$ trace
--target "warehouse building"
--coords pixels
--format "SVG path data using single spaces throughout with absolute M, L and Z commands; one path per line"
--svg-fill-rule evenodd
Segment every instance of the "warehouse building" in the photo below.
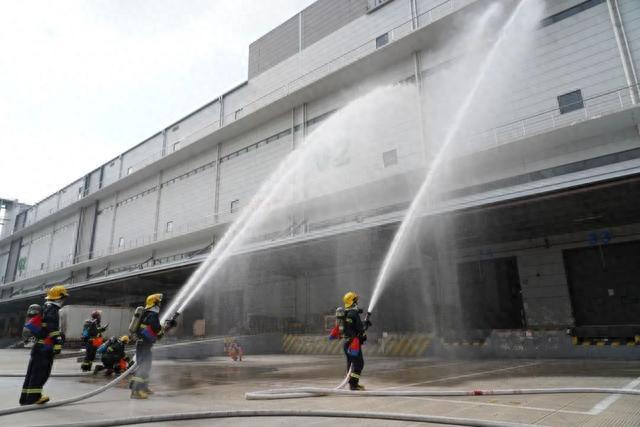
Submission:
M 466 54 L 460 47 L 446 48 L 464 23 L 483 13 L 491 2 L 483 0 L 319 0 L 250 45 L 248 80 L 34 205 L 15 207 L 0 236 L 0 334 L 12 336 L 27 305 L 41 299 L 44 289 L 54 283 L 68 283 L 74 303 L 136 306 L 149 291 L 174 295 L 280 163 L 339 115 L 350 101 L 373 88 L 394 85 L 419 100 L 400 112 L 377 110 L 384 130 L 359 152 L 331 153 L 319 169 L 339 169 L 346 162 L 372 172 L 343 179 L 330 191 L 312 191 L 241 252 L 230 259 L 213 286 L 185 312 L 181 335 L 273 332 L 320 333 L 344 291 L 355 288 L 367 299 L 384 255 L 419 185 L 438 141 L 412 119 L 431 115 L 428 101 L 450 64 Z M 489 114 L 466 119 L 464 137 L 467 149 L 455 150 L 439 175 L 441 184 L 423 212 L 416 232 L 379 305 L 376 327 L 387 332 L 427 332 L 448 339 L 486 340 L 497 333 L 573 334 L 574 342 L 602 338 L 632 343 L 640 331 L 640 287 L 636 284 L 640 273 L 640 115 L 637 71 L 640 66 L 640 4 L 633 0 L 546 0 L 544 14 L 533 33 L 514 85 L 491 101 L 502 104 Z

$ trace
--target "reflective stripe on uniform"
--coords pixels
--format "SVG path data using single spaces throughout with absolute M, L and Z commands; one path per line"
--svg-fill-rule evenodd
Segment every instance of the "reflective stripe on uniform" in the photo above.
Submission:
M 353 378 L 359 379 L 360 377 L 360 375 L 355 373 L 351 373 L 350 376 Z
M 41 388 L 36 388 L 24 389 L 23 387 L 22 392 L 23 393 L 28 394 L 37 393 L 41 393 L 43 389 Z
M 147 382 L 147 380 L 143 378 L 135 376 L 134 375 L 131 379 L 132 382 L 143 382 L 141 383 Z

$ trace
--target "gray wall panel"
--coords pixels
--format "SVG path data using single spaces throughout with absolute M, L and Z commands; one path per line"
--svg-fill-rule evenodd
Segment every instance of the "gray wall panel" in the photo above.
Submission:
M 306 48 L 321 39 L 366 13 L 367 11 L 367 0 L 321 0 L 312 4 L 302 12 L 302 49 Z
M 299 52 L 299 17 L 296 15 L 262 37 L 254 42 L 249 47 L 249 69 L 248 71 L 249 79 L 261 73 L 287 58 Z

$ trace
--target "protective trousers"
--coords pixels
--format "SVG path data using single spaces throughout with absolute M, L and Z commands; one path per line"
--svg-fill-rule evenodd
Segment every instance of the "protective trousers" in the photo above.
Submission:
M 136 358 L 135 362 L 137 366 L 136 371 L 130 383 L 130 388 L 134 391 L 144 391 L 148 389 L 149 377 L 152 364 L 152 344 L 139 340 L 136 344 Z
M 20 398 L 19 403 L 23 405 L 33 404 L 40 399 L 44 385 L 48 379 L 52 370 L 54 355 L 53 349 L 45 349 L 37 343 L 32 350 L 31 355 Z
M 93 344 L 91 340 L 90 340 L 85 343 L 85 356 L 81 366 L 82 371 L 90 371 L 92 366 L 92 362 L 95 360 L 97 349 Z
M 363 354 L 361 348 L 355 356 L 349 353 L 350 341 L 345 341 L 343 348 L 344 352 L 347 359 L 347 372 L 351 365 L 352 369 L 349 380 L 349 384 L 351 389 L 357 388 L 364 365 Z

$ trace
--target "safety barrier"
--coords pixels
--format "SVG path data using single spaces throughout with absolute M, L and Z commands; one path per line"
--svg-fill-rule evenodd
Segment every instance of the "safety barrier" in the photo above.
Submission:
M 416 333 L 410 333 L 406 334 L 388 334 L 374 340 L 367 341 L 364 347 L 364 351 L 367 356 L 415 357 L 424 356 L 428 349 L 432 341 L 432 337 L 428 334 Z M 287 354 L 309 354 L 332 355 L 342 354 L 343 340 L 329 340 L 328 335 L 300 335 L 288 334 L 283 336 L 282 347 L 283 352 Z

